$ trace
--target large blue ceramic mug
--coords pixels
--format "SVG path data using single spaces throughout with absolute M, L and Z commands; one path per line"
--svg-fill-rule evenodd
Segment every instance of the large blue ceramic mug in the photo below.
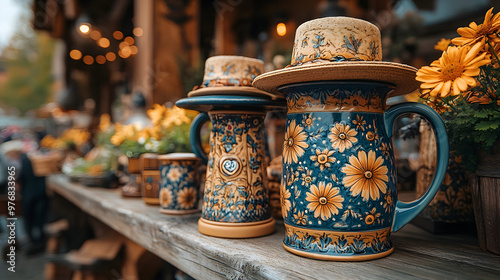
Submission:
M 329 260 L 369 260 L 389 255 L 394 250 L 390 238 L 391 232 L 398 230 L 422 211 L 435 195 L 445 175 L 448 159 L 448 142 L 445 127 L 439 115 L 430 107 L 415 103 L 406 103 L 386 108 L 386 98 L 410 93 L 419 87 L 416 77 L 416 69 L 407 65 L 382 61 L 382 53 L 380 32 L 376 26 L 366 21 L 344 17 L 328 17 L 305 22 L 297 28 L 291 62 L 287 68 L 261 74 L 253 82 L 254 87 L 285 97 L 287 102 L 287 119 L 283 155 L 283 174 L 281 190 L 282 209 L 286 230 L 284 246 L 288 251 L 307 257 Z M 418 113 L 428 119 L 435 131 L 438 147 L 436 173 L 429 190 L 420 198 L 408 204 L 397 200 L 395 159 L 391 139 L 395 119 L 404 113 Z
M 330 260 L 364 260 L 386 256 L 394 250 L 389 235 L 399 229 L 419 214 L 433 198 L 445 175 L 448 159 L 448 142 L 445 127 L 439 115 L 428 106 L 416 103 L 405 103 L 394 106 L 385 111 L 382 102 L 385 96 L 391 89 L 390 85 L 373 82 L 309 82 L 284 86 L 280 88 L 288 100 L 288 111 L 283 154 L 283 173 L 281 194 L 282 208 L 286 230 L 284 245 L 287 250 L 308 257 Z M 396 183 L 396 167 L 391 139 L 394 122 L 397 117 L 406 113 L 418 113 L 428 119 L 436 132 L 438 148 L 438 166 L 435 177 L 427 193 L 415 201 L 408 203 L 398 201 Z M 343 110 L 337 110 L 340 103 Z M 317 95 L 318 89 L 323 95 Z

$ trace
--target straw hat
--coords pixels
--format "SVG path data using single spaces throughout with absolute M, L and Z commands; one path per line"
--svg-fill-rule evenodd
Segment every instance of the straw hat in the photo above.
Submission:
M 188 97 L 212 95 L 232 95 L 255 96 L 275 97 L 267 92 L 257 89 L 252 86 L 252 82 L 256 77 L 264 72 L 264 62 L 261 60 L 247 57 L 227 55 L 228 56 L 216 56 L 208 58 L 205 63 L 205 71 L 202 85 L 195 87 L 192 91 L 188 93 Z
M 411 92 L 418 88 L 420 83 L 415 80 L 417 69 L 407 65 L 389 62 L 382 62 L 381 38 L 379 29 L 374 25 L 363 20 L 345 17 L 327 17 L 309 21 L 302 24 L 297 28 L 294 43 L 291 64 L 285 68 L 263 74 L 255 79 L 253 85 L 257 88 L 281 96 L 278 90 L 280 86 L 294 83 L 314 81 L 368 80 L 387 83 L 393 86 L 394 90 L 389 93 L 388 97 L 406 94 Z

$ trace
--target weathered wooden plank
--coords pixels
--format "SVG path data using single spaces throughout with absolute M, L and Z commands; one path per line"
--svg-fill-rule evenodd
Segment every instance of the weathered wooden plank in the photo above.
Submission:
M 296 256 L 285 251 L 281 245 L 285 230 L 281 221 L 277 223 L 276 232 L 268 236 L 249 239 L 227 239 L 204 236 L 197 231 L 198 214 L 183 216 L 170 216 L 159 213 L 158 207 L 145 205 L 142 200 L 122 198 L 117 190 L 90 188 L 70 183 L 64 176 L 49 176 L 52 189 L 65 197 L 83 210 L 96 217 L 120 233 L 197 279 L 373 279 L 377 278 L 404 279 L 433 279 L 472 278 L 491 279 L 500 273 L 500 257 L 483 251 L 477 246 L 477 238 L 463 235 L 432 235 L 413 226 L 409 225 L 391 236 L 396 247 L 394 254 L 382 259 L 365 262 L 333 262 L 319 261 Z

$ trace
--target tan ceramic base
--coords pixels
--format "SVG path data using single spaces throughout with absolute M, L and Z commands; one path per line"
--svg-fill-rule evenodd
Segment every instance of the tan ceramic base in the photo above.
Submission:
M 178 215 L 191 214 L 196 213 L 201 211 L 200 209 L 182 210 L 165 209 L 161 208 L 159 210 L 161 213 L 174 215 Z
M 155 198 L 143 197 L 143 200 L 146 204 L 151 205 L 160 205 L 160 203 L 159 198 Z
M 297 255 L 314 259 L 322 260 L 335 261 L 364 261 L 376 259 L 384 257 L 390 255 L 394 251 L 394 247 L 389 250 L 381 253 L 368 255 L 346 256 L 336 256 L 316 254 L 302 251 L 291 248 L 283 244 L 283 247 L 288 251 L 292 253 Z
M 199 232 L 203 234 L 217 237 L 232 238 L 247 238 L 258 237 L 270 234 L 275 231 L 275 220 L 272 218 L 262 221 L 258 222 L 244 223 L 235 223 L 215 222 L 200 218 L 198 222 L 198 228 Z

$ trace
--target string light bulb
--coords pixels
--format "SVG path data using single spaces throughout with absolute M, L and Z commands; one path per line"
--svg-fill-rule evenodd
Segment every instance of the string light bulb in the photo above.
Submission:
M 90 24 L 86 23 L 81 23 L 79 27 L 79 31 L 83 34 L 87 34 L 89 33 L 91 28 L 90 29 Z
M 279 36 L 285 36 L 287 31 L 286 24 L 282 22 L 281 22 L 279 23 L 278 23 L 276 27 L 276 31 Z
M 117 40 L 121 40 L 123 37 L 123 33 L 120 31 L 114 31 L 113 33 L 113 37 Z
M 72 50 L 71 50 L 69 54 L 72 59 L 77 60 L 81 59 L 82 57 L 82 55 L 81 51 L 74 49 Z
M 143 35 L 143 29 L 139 27 L 135 27 L 133 30 L 133 32 L 134 36 L 139 37 Z
M 100 47 L 105 48 L 109 47 L 110 45 L 110 41 L 106 38 L 102 37 L 104 38 L 99 39 L 98 42 L 97 42 Z

